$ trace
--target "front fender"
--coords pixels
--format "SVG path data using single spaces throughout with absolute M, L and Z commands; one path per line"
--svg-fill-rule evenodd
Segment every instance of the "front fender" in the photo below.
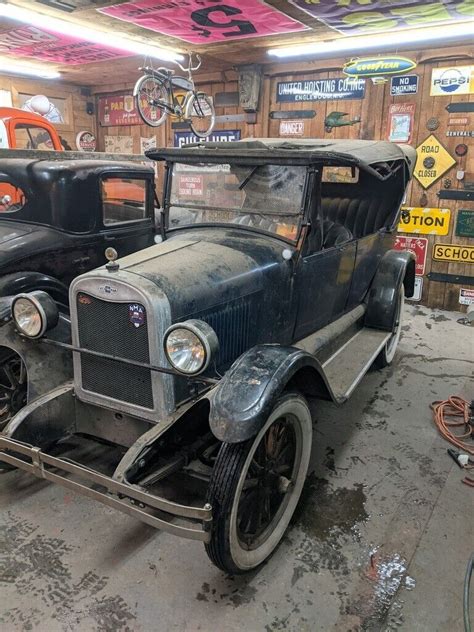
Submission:
M 395 325 L 398 292 L 403 282 L 407 298 L 413 296 L 415 276 L 415 255 L 409 251 L 388 250 L 381 260 L 367 296 L 367 307 L 364 326 L 388 331 L 392 331 Z
M 28 392 L 27 397 L 29 402 L 72 379 L 73 373 L 71 351 L 45 344 L 40 340 L 31 340 L 21 336 L 16 332 L 13 320 L 0 324 L 0 362 L 12 352 L 17 353 L 22 359 L 26 367 L 28 384 Z M 54 329 L 47 332 L 48 337 L 62 342 L 70 343 L 70 323 L 68 319 L 61 315 L 58 324 Z
M 55 301 L 66 306 L 68 305 L 68 290 L 67 286 L 55 278 L 39 272 L 31 271 L 24 271 L 5 275 L 0 278 L 0 297 L 10 296 L 14 296 L 20 293 L 28 292 L 36 290 L 43 290 L 50 294 Z
M 259 345 L 244 353 L 232 366 L 218 385 L 209 396 L 210 402 L 209 420 L 211 431 L 219 440 L 231 443 L 237 443 L 248 439 L 255 435 L 268 417 L 278 396 L 300 369 L 308 369 L 323 379 L 321 368 L 316 359 L 305 351 L 292 347 L 284 347 L 276 345 Z

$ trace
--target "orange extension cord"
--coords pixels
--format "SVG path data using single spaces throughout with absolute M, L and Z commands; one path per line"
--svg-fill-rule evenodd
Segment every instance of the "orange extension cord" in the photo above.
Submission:
M 434 415 L 434 421 L 441 435 L 448 441 L 466 453 L 474 456 L 474 447 L 472 441 L 467 442 L 474 437 L 474 431 L 469 422 L 469 402 L 458 396 L 451 396 L 446 400 L 433 402 L 431 405 Z M 462 427 L 465 431 L 461 434 L 454 434 L 452 429 Z

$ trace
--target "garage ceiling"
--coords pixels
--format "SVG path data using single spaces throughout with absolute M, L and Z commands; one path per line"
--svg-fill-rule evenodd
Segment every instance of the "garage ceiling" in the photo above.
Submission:
M 201 33 L 210 31 L 204 27 L 193 26 L 194 32 L 200 32 L 204 43 L 187 42 L 180 38 L 112 17 L 101 12 L 112 5 L 123 5 L 127 0 L 104 1 L 98 0 L 14 0 L 11 4 L 71 22 L 84 27 L 91 27 L 118 35 L 125 35 L 145 44 L 150 44 L 183 53 L 192 50 L 201 54 L 204 60 L 202 71 L 206 73 L 227 69 L 233 65 L 269 61 L 267 50 L 272 47 L 343 38 L 344 34 L 312 16 L 307 11 L 320 11 L 327 20 L 327 13 L 331 15 L 333 27 L 342 12 L 350 19 L 359 9 L 376 8 L 383 18 L 378 30 L 389 27 L 386 17 L 387 5 L 422 5 L 426 14 L 427 4 L 416 0 L 394 0 L 388 3 L 384 0 L 292 0 L 255 0 L 219 0 L 190 0 L 194 11 L 200 6 L 202 11 L 214 11 L 211 16 L 215 21 L 236 20 L 237 7 L 246 7 L 255 22 L 258 18 L 258 13 L 251 5 L 259 4 L 274 20 L 261 18 L 259 27 L 265 32 L 274 32 L 258 37 L 233 38 L 233 33 L 238 26 L 232 26 L 230 36 L 221 37 L 224 41 L 210 41 Z M 121 56 L 119 65 L 110 60 L 81 64 L 50 62 L 62 75 L 62 80 L 82 85 L 97 85 L 132 81 L 137 77 L 137 67 L 143 64 L 143 56 Z M 142 10 L 145 3 L 168 6 L 170 12 L 183 11 L 184 0 L 135 0 Z M 457 5 L 468 5 L 472 0 L 446 0 L 442 3 L 438 0 L 437 5 L 443 4 L 448 13 L 443 15 L 459 20 L 463 15 L 456 15 Z M 26 26 L 22 23 L 0 18 L 0 52 L 4 54 L 1 35 Z M 214 7 L 229 4 L 228 13 L 216 12 Z M 111 64 L 120 70 L 120 74 L 110 72 Z M 155 23 L 162 30 L 164 21 L 160 20 Z M 207 38 L 216 39 L 213 30 Z M 288 29 L 297 32 L 285 32 L 285 21 Z M 123 14 L 124 10 L 119 8 L 114 12 Z M 179 23 L 172 32 L 176 34 Z M 108 36 L 104 33 L 104 43 Z

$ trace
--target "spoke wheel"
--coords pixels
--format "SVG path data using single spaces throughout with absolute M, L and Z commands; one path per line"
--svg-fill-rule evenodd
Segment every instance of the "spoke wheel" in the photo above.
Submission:
M 186 108 L 186 118 L 193 133 L 200 138 L 205 138 L 211 134 L 215 123 L 215 112 L 212 99 L 207 95 L 203 93 L 192 94 Z
M 27 402 L 27 379 L 26 368 L 20 356 L 15 353 L 6 352 L 0 355 L 0 431 L 4 428 L 10 420 Z
M 394 359 L 395 355 L 401 335 L 404 301 L 405 296 L 403 283 L 402 283 L 398 294 L 395 323 L 395 326 L 392 334 L 375 360 L 374 365 L 378 368 L 383 368 L 390 365 Z
M 135 90 L 136 96 L 136 102 L 138 111 L 143 121 L 148 125 L 154 127 L 160 126 L 164 121 L 166 117 L 166 111 L 162 104 L 167 102 L 167 93 L 161 82 L 153 77 L 144 76 L 138 83 Z
M 212 473 L 207 500 L 213 506 L 213 523 L 210 543 L 206 545 L 206 550 L 213 563 L 228 573 L 242 573 L 258 566 L 268 558 L 282 538 L 296 507 L 307 472 L 311 452 L 312 424 L 311 416 L 306 402 L 302 396 L 294 394 L 285 394 L 280 398 L 265 424 L 256 437 L 239 444 L 222 444 Z

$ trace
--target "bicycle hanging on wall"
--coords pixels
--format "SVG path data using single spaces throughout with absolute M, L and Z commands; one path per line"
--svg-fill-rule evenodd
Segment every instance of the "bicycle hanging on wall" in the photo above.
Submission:
M 189 53 L 189 62 L 187 68 L 175 62 L 188 77 L 175 76 L 173 71 L 163 67 L 157 69 L 147 66 L 139 69 L 144 73 L 136 82 L 133 93 L 136 101 L 138 111 L 143 121 L 149 126 L 156 127 L 162 125 L 168 114 L 175 118 L 188 124 L 192 132 L 201 139 L 211 135 L 215 122 L 215 112 L 212 98 L 205 93 L 195 89 L 192 73 L 200 67 L 202 62 L 200 56 L 196 55 L 197 65 L 193 66 L 193 53 Z

